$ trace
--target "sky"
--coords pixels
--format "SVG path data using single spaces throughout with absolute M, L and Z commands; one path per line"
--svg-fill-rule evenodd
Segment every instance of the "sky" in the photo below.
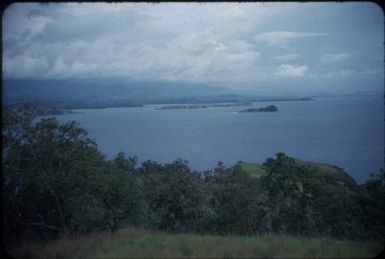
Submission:
M 3 79 L 88 79 L 108 80 L 112 78 L 128 81 L 179 82 L 200 83 L 205 85 L 267 92 L 288 91 L 302 93 L 332 93 L 379 92 L 383 90 L 384 80 L 384 17 L 381 8 L 371 2 L 361 3 L 291 3 L 277 3 L 59 3 L 16 3 L 8 7 L 3 14 Z

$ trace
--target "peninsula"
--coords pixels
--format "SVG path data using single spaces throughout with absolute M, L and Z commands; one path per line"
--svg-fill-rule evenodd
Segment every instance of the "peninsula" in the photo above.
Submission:
M 188 109 L 199 109 L 213 107 L 230 107 L 245 106 L 249 106 L 253 103 L 247 102 L 239 102 L 235 103 L 225 103 L 205 104 L 199 104 L 181 105 L 177 105 L 163 106 L 157 109 L 160 110 L 169 110 Z

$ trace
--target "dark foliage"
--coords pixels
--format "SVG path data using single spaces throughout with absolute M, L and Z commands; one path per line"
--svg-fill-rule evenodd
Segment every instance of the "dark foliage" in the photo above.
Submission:
M 345 175 L 322 174 L 309 167 L 300 165 L 293 159 L 279 152 L 275 159 L 269 157 L 263 165 L 267 172 L 259 178 L 251 176 L 238 165 L 226 168 L 220 161 L 214 170 L 200 173 L 191 171 L 186 160 L 178 159 L 167 165 L 148 160 L 138 167 L 136 157 L 128 158 L 121 152 L 111 161 L 105 159 L 94 142 L 87 137 L 87 132 L 72 122 L 61 124 L 52 118 L 33 122 L 34 110 L 29 106 L 19 110 L 3 108 L 3 235 L 7 245 L 13 245 L 26 240 L 48 240 L 64 235 L 74 235 L 107 229 L 113 232 L 120 227 L 132 225 L 178 232 L 189 232 L 249 235 L 259 233 L 280 233 L 310 236 L 329 236 L 339 238 L 384 240 L 385 224 L 385 174 L 383 169 L 361 186 Z

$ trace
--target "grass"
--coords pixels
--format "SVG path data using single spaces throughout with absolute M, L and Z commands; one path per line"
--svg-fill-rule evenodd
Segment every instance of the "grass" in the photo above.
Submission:
M 249 237 L 241 236 L 223 236 L 161 233 L 135 228 L 128 228 L 117 231 L 113 236 L 107 233 L 101 233 L 70 239 L 61 239 L 44 245 L 28 244 L 7 251 L 16 258 L 143 258 L 283 258 L 297 257 L 306 258 L 365 258 L 377 256 L 384 247 L 380 242 L 365 242 L 345 241 L 322 238 L 313 238 L 293 237 L 282 235 L 266 235 Z
M 239 163 L 239 164 L 244 171 L 248 172 L 251 177 L 254 178 L 258 178 L 262 175 L 265 174 L 265 170 L 261 164 L 255 163 L 242 162 L 244 161 L 240 162 Z
M 341 169 L 337 169 L 337 168 L 331 165 L 323 163 L 313 162 L 306 161 L 295 158 L 294 158 L 296 163 L 301 166 L 305 166 L 310 167 L 318 171 L 319 172 L 333 174 L 337 174 L 341 173 Z

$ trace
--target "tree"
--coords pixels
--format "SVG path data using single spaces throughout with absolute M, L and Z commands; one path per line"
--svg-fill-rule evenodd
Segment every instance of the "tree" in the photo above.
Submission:
M 12 138 L 8 147 L 7 154 L 4 165 L 5 181 L 5 201 L 12 209 L 8 212 L 13 219 L 26 226 L 55 231 L 67 235 L 77 225 L 81 225 L 81 219 L 86 214 L 84 210 L 89 210 L 88 215 L 100 213 L 96 208 L 98 203 L 95 199 L 97 191 L 97 185 L 95 181 L 103 169 L 104 157 L 97 149 L 95 144 L 88 138 L 85 130 L 77 127 L 73 121 L 61 125 L 53 118 L 43 119 L 33 125 L 31 119 L 24 118 L 25 114 L 16 112 L 16 116 L 22 116 L 14 121 L 6 130 Z M 95 223 L 100 219 L 91 218 L 86 221 Z M 27 126 L 19 122 L 30 121 Z M 81 208 L 82 213 L 78 213 Z
M 278 153 L 276 159 L 267 159 L 263 166 L 267 169 L 267 174 L 261 177 L 260 181 L 265 193 L 268 198 L 266 202 L 267 211 L 263 219 L 264 231 L 271 232 L 283 232 L 295 234 L 299 234 L 305 232 L 305 227 L 309 227 L 309 222 L 307 222 L 309 210 L 308 198 L 312 196 L 305 184 L 307 175 L 306 171 L 303 167 L 297 166 L 294 160 L 282 153 Z
M 158 226 L 159 228 L 173 231 L 190 230 L 194 230 L 194 223 L 201 213 L 203 196 L 202 183 L 199 175 L 190 171 L 186 161 L 178 159 L 172 163 L 164 165 L 149 161 L 143 163 L 141 172 L 144 176 L 144 180 L 146 192 L 146 196 L 151 216 L 152 225 Z
M 108 165 L 110 166 L 108 172 L 105 176 L 104 181 L 104 201 L 109 219 L 110 230 L 113 232 L 119 228 L 119 222 L 124 221 L 126 224 L 137 225 L 145 223 L 146 217 L 146 206 L 144 198 L 144 192 L 142 180 L 139 177 L 135 167 L 137 159 L 136 157 L 130 158 L 126 158 L 124 153 L 120 152 L 113 161 Z
M 215 231 L 222 234 L 228 233 L 247 234 L 254 233 L 258 231 L 262 208 L 260 206 L 260 202 L 264 199 L 260 190 L 259 185 L 257 180 L 252 178 L 238 165 L 229 168 L 225 168 L 222 163 L 218 163 L 214 176 L 210 180 L 209 184 L 212 191 L 211 205 L 215 214 L 216 226 Z
M 372 175 L 371 179 L 367 180 L 361 187 L 361 193 L 359 202 L 362 210 L 361 214 L 361 218 L 363 226 L 365 233 L 364 238 L 376 239 L 385 240 L 385 173 L 384 169 L 380 169 L 378 173 Z
M 3 158 L 4 184 L 3 194 L 4 204 L 3 208 L 6 213 L 4 219 L 6 238 L 10 241 L 15 241 L 18 237 L 32 233 L 29 238 L 34 238 L 39 235 L 66 235 L 93 231 L 108 227 L 114 231 L 118 226 L 118 219 L 129 218 L 134 221 L 134 213 L 140 206 L 138 205 L 142 200 L 138 189 L 140 185 L 132 174 L 133 160 L 126 160 L 120 154 L 114 162 L 107 162 L 94 142 L 88 138 L 85 130 L 76 126 L 75 122 L 60 124 L 53 118 L 42 119 L 34 124 L 29 108 L 24 110 L 7 110 L 4 120 L 3 138 L 7 144 L 3 148 L 7 149 Z
M 336 180 L 344 176 L 332 176 L 306 166 L 298 165 L 295 160 L 282 153 L 278 153 L 276 159 L 268 159 L 264 165 L 267 170 L 267 174 L 261 177 L 261 183 L 269 198 L 267 202 L 268 211 L 264 219 L 264 223 L 266 230 L 274 232 L 281 232 L 293 234 L 310 235 L 326 235 L 341 238 L 348 237 L 353 239 L 357 237 L 361 229 L 359 221 L 360 209 L 358 205 L 358 200 L 359 194 L 355 192 L 356 188 L 353 184 L 348 181 L 351 187 L 341 185 Z

